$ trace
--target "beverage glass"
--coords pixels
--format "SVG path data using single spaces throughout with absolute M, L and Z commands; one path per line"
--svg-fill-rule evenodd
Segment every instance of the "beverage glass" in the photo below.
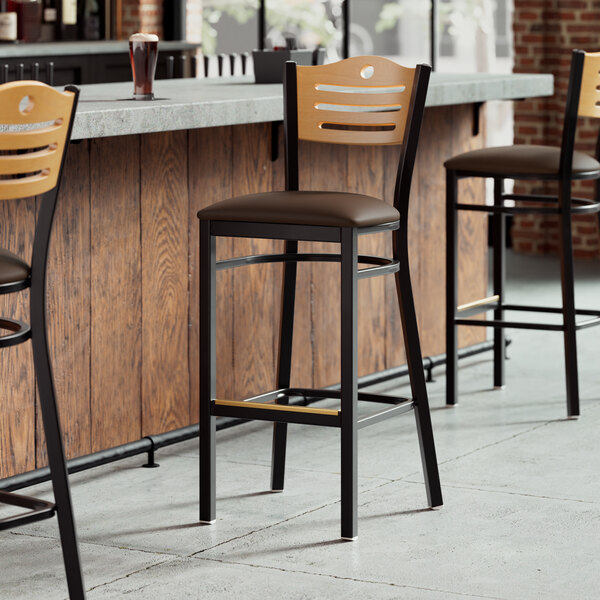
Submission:
M 157 61 L 158 49 L 158 36 L 153 34 L 139 33 L 135 33 L 129 39 L 129 45 L 131 65 L 133 74 L 134 88 L 134 93 L 133 98 L 136 100 L 151 100 L 155 98 L 152 90 Z

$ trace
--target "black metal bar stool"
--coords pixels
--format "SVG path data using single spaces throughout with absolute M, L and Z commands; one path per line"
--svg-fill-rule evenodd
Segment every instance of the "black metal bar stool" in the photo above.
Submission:
M 37 219 L 31 266 L 19 257 L 0 248 L 0 294 L 7 294 L 30 288 L 30 325 L 11 319 L 0 319 L 0 327 L 11 332 L 0 338 L 0 349 L 15 345 L 31 339 L 36 377 L 51 476 L 55 499 L 53 503 L 0 490 L 0 503 L 26 508 L 26 512 L 0 520 L 0 531 L 57 515 L 69 593 L 72 600 L 79 600 L 85 597 L 64 452 L 48 348 L 46 324 L 46 263 L 53 218 L 66 154 L 80 90 L 70 85 L 62 93 L 38 81 L 8 82 L 0 87 L 0 121 L 6 129 L 0 133 L 0 201 L 39 196 L 41 201 Z
M 381 57 L 357 57 L 326 66 L 298 67 L 292 61 L 286 64 L 284 89 L 286 169 L 286 191 L 249 195 L 219 202 L 199 212 L 200 224 L 200 520 L 208 523 L 215 519 L 215 416 L 229 416 L 275 422 L 271 489 L 277 491 L 283 490 L 287 422 L 341 428 L 341 536 L 347 540 L 357 537 L 357 435 L 360 428 L 414 409 L 430 507 L 441 506 L 442 500 L 408 261 L 407 222 L 411 180 L 431 68 L 423 64 L 411 70 Z M 215 400 L 215 270 L 268 262 L 284 262 L 283 293 L 277 380 L 277 389 L 243 401 Z M 341 264 L 341 391 L 290 388 L 291 358 L 297 261 L 335 261 Z M 386 274 L 395 274 L 413 398 L 403 398 L 359 393 L 357 385 L 357 295 L 359 279 Z M 298 139 L 332 143 L 361 145 L 402 144 L 393 207 L 381 200 L 360 194 L 310 191 L 299 191 Z M 285 239 L 285 253 L 237 258 L 215 262 L 215 238 L 221 236 Z M 393 259 L 358 255 L 357 236 L 381 231 L 393 231 Z M 340 399 L 341 410 L 288 405 L 290 397 L 303 396 Z M 341 254 L 311 254 L 298 252 L 299 240 L 341 243 Z M 358 418 L 357 401 L 387 403 L 391 406 L 367 417 Z M 358 263 L 372 265 L 359 271 Z
M 457 325 L 494 327 L 494 386 L 501 387 L 505 384 L 504 328 L 534 329 L 563 332 L 565 350 L 567 409 L 569 418 L 580 415 L 577 364 L 576 331 L 600 324 L 600 310 L 576 310 L 574 295 L 572 231 L 572 215 L 599 213 L 600 202 L 571 197 L 571 185 L 574 180 L 592 180 L 600 178 L 600 163 L 595 159 L 573 149 L 578 116 L 600 117 L 600 53 L 592 54 L 573 50 L 561 147 L 518 145 L 477 150 L 453 157 L 445 163 L 447 173 L 446 204 L 447 225 L 446 256 L 447 295 L 446 310 L 447 336 L 447 404 L 452 405 L 457 403 Z M 505 303 L 505 219 L 507 214 L 553 214 L 558 216 L 562 298 L 562 307 L 549 307 Z M 457 307 L 457 224 L 458 210 L 482 211 L 493 215 L 493 296 Z M 466 177 L 481 177 L 494 179 L 494 205 L 490 206 L 461 203 L 457 197 L 457 181 Z M 505 179 L 522 180 L 539 180 L 556 182 L 556 195 L 504 194 Z M 527 311 L 562 315 L 562 324 L 505 320 L 505 311 Z M 474 315 L 491 310 L 495 311 L 492 320 L 471 319 Z M 588 317 L 576 323 L 577 314 Z M 526 205 L 513 205 L 515 201 L 526 201 Z

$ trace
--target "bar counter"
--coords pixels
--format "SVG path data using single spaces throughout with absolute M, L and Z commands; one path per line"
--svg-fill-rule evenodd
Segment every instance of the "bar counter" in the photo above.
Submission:
M 284 188 L 282 128 L 272 125 L 282 119 L 281 85 L 255 85 L 243 80 L 189 80 L 156 81 L 154 102 L 131 102 L 132 83 L 84 85 L 65 169 L 50 251 L 48 285 L 49 335 L 67 454 L 71 458 L 197 422 L 198 356 L 198 230 L 196 213 L 203 206 L 231 196 Z M 477 128 L 480 103 L 494 99 L 513 99 L 552 95 L 552 77 L 543 75 L 432 75 L 414 176 L 409 229 L 412 272 L 424 357 L 444 352 L 444 160 L 456 153 L 485 146 L 484 127 Z M 217 397 L 236 399 L 274 388 L 282 265 L 257 265 L 241 270 L 218 273 Z M 299 265 L 297 316 L 294 337 L 292 386 L 323 387 L 339 382 L 338 265 L 317 263 Z M 28 344 L 4 349 L 1 362 L 0 441 L 0 479 L 45 465 L 35 398 L 35 382 Z M 392 200 L 398 147 L 349 147 L 301 143 L 301 189 L 345 189 Z M 378 373 L 405 363 L 403 348 L 397 344 L 399 321 L 393 277 L 367 279 L 359 285 L 359 374 Z M 485 215 L 461 215 L 460 303 L 485 296 L 487 284 L 487 224 Z M 1 202 L 0 245 L 29 258 L 37 203 L 30 200 Z M 282 243 L 228 238 L 217 249 L 219 258 L 278 249 Z M 27 290 L 19 299 L 0 297 L 0 314 L 27 320 Z M 391 252 L 388 238 L 378 234 L 361 240 L 361 254 Z M 461 182 L 461 194 L 483 203 L 482 182 Z M 484 332 L 461 328 L 461 347 L 482 341 Z M 330 244 L 314 244 L 314 251 L 334 251 Z M 268 456 L 269 433 L 265 433 L 265 460 Z
M 83 86 L 72 138 L 83 139 L 189 129 L 259 123 L 277 121 L 283 119 L 282 85 L 278 84 L 255 85 L 250 78 L 225 78 L 221 79 L 181 79 L 155 82 L 155 102 L 131 101 L 132 84 L 125 82 Z M 553 90 L 553 75 L 511 74 L 507 75 L 477 74 L 464 75 L 432 73 L 426 104 L 427 108 L 464 104 L 475 104 L 493 100 L 510 100 L 551 95 Z
M 88 55 L 95 56 L 99 54 L 127 55 L 129 51 L 128 41 L 108 40 L 90 40 L 86 41 L 68 41 L 4 44 L 0 46 L 0 60 L 8 58 L 25 58 L 45 60 L 49 57 L 64 56 L 84 56 Z M 183 41 L 168 41 L 162 40 L 160 44 L 161 53 L 166 53 L 179 50 L 193 51 L 199 48 L 200 44 Z

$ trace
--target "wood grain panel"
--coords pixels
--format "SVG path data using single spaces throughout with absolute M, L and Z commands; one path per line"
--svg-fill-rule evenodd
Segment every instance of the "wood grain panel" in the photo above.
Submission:
M 487 296 L 488 272 L 487 252 L 488 214 L 471 211 L 460 211 L 458 221 L 458 305 L 480 299 Z M 452 138 L 452 155 L 480 148 L 485 146 L 484 126 L 476 137 L 472 135 L 473 112 L 470 104 L 445 108 L 455 126 Z M 458 194 L 461 202 L 477 204 L 485 204 L 485 181 L 477 178 L 468 178 L 459 181 Z M 486 328 L 460 326 L 458 330 L 459 347 L 465 347 L 485 340 L 489 332 Z M 485 118 L 485 105 L 480 109 L 482 122 Z M 484 318 L 484 314 L 477 318 Z
M 385 302 L 385 277 L 377 277 L 359 281 L 358 336 L 358 371 L 360 376 L 381 371 L 385 368 L 385 339 L 387 326 L 386 317 L 387 312 Z M 380 146 L 348 147 L 347 191 L 369 195 L 380 199 L 384 199 L 384 184 L 381 173 L 384 157 L 384 148 Z M 390 237 L 391 233 L 363 235 L 359 239 L 359 253 L 367 255 L 386 256 L 386 237 Z
M 192 422 L 198 422 L 198 406 L 199 382 L 198 375 L 199 353 L 199 289 L 198 270 L 199 248 L 199 230 L 197 214 L 199 210 L 215 202 L 231 197 L 232 193 L 232 177 L 233 127 L 190 130 L 189 133 L 189 245 L 190 300 L 189 305 L 189 355 L 190 377 L 190 417 Z M 222 398 L 233 398 L 234 381 L 233 342 L 233 270 L 217 272 L 216 342 L 217 352 L 217 397 Z M 217 243 L 217 259 L 224 259 L 232 254 L 232 241 L 228 238 L 218 238 Z
M 271 163 L 271 123 L 158 134 L 142 139 L 135 136 L 100 139 L 71 148 L 51 247 L 49 308 L 52 352 L 68 449 L 71 456 L 117 445 L 151 432 L 165 431 L 197 420 L 198 362 L 198 230 L 196 212 L 202 207 L 230 196 L 283 188 L 283 156 Z M 424 356 L 444 351 L 444 173 L 441 164 L 446 157 L 484 144 L 481 136 L 473 137 L 471 106 L 427 109 L 413 185 L 409 223 L 411 265 Z M 217 314 L 217 390 L 220 397 L 237 399 L 275 386 L 282 265 L 263 265 L 218 273 Z M 318 263 L 299 265 L 292 380 L 293 385 L 325 386 L 339 382 L 339 265 Z M 302 142 L 300 189 L 360 191 L 392 201 L 399 148 L 354 148 Z M 11 450 L 0 452 L 0 478 L 36 467 L 34 379 L 30 348 L 28 344 L 2 351 L 0 374 L 4 383 L 0 396 L 0 443 Z M 394 280 L 387 276 L 359 283 L 360 374 L 405 363 Z M 461 217 L 460 299 L 467 302 L 486 293 L 486 217 Z M 29 259 L 35 216 L 34 201 L 0 202 L 0 243 Z M 217 257 L 282 250 L 283 242 L 219 239 Z M 1 314 L 28 318 L 28 291 L 0 301 Z M 362 237 L 361 252 L 390 255 L 390 235 Z M 482 182 L 460 183 L 466 201 L 483 201 Z M 461 346 L 485 339 L 483 330 L 461 328 Z M 338 245 L 300 243 L 301 251 L 338 251 Z M 38 431 L 38 459 L 43 460 L 42 433 Z
M 35 407 L 35 384 L 31 343 L 25 343 L 20 345 L 2 349 L 0 353 L 0 417 L 0 477 L 6 477 L 35 468 L 35 428 L 36 424 Z M 35 223 L 35 198 L 24 200 L 10 200 L 0 202 L 0 246 L 13 252 L 29 262 L 31 257 Z M 0 315 L 29 322 L 29 289 L 18 293 L 0 296 Z
M 386 314 L 387 324 L 385 332 L 385 368 L 387 369 L 404 364 L 406 360 L 401 319 L 400 314 L 395 280 L 394 276 L 385 276 L 384 283 Z M 382 174 L 383 186 L 383 196 L 388 203 L 393 204 L 395 186 L 400 153 L 400 146 L 395 146 L 384 149 L 383 163 L 378 166 Z M 413 178 L 413 182 L 409 220 L 409 256 L 411 273 L 414 287 L 418 281 L 418 265 L 419 251 L 415 252 L 414 233 L 415 214 L 418 214 L 419 209 L 417 205 L 418 191 L 418 182 Z M 392 245 L 391 238 L 387 238 L 384 256 L 392 256 Z
M 465 125 L 459 121 L 454 122 L 449 116 L 446 107 L 426 109 L 424 116 L 413 178 L 414 189 L 411 198 L 411 205 L 409 218 L 410 230 L 411 267 L 417 274 L 413 283 L 420 336 L 424 356 L 436 355 L 445 352 L 445 247 L 443 243 L 445 236 L 445 170 L 443 166 L 444 161 L 452 155 L 452 138 L 455 128 Z
M 84 142 L 70 145 L 65 164 L 60 194 L 58 199 L 49 251 L 47 271 L 47 297 L 48 337 L 58 404 L 66 453 L 69 458 L 91 453 L 90 370 L 90 188 L 89 170 L 90 166 L 89 142 Z M 46 450 L 40 410 L 38 405 L 37 452 L 37 466 L 46 465 Z
M 141 438 L 141 324 L 142 320 L 140 222 L 140 136 L 124 136 L 92 140 L 91 145 L 91 273 L 91 366 L 92 451 Z
M 244 398 L 274 388 L 276 381 L 276 356 L 274 351 L 280 318 L 281 266 L 273 264 L 252 266 L 234 270 L 233 279 L 234 331 L 234 399 Z M 233 131 L 233 196 L 272 190 L 271 140 L 271 124 L 258 124 L 236 127 Z M 233 254 L 259 254 L 282 251 L 283 243 L 279 241 L 244 239 L 234 239 Z
M 340 382 L 340 266 L 336 263 L 312 263 L 311 268 L 311 291 L 313 351 L 313 386 L 322 387 Z M 348 148 L 344 146 L 305 142 L 300 145 L 300 189 L 338 191 L 345 188 L 347 180 Z M 339 252 L 339 244 L 323 243 L 312 243 L 311 252 Z
M 186 426 L 190 418 L 188 351 L 188 206 L 188 171 L 187 131 L 141 135 L 141 223 L 142 271 L 142 436 Z
M 300 387 L 311 387 L 313 383 L 313 365 L 311 325 L 311 278 L 312 268 L 310 263 L 298 263 L 297 268 L 296 295 L 292 352 L 291 386 Z M 279 155 L 277 160 L 271 164 L 272 174 L 272 190 L 285 190 L 285 167 L 283 137 L 283 127 L 279 127 Z M 281 307 L 281 288 L 275 291 L 278 304 L 276 310 L 280 315 Z M 276 330 L 274 338 L 274 354 L 276 359 L 279 349 L 278 334 Z M 308 252 L 310 244 L 303 242 L 299 242 L 299 252 Z M 283 265 L 277 267 L 282 278 L 283 270 Z M 277 284 L 281 287 L 281 278 Z M 275 324 L 279 327 L 279 319 Z

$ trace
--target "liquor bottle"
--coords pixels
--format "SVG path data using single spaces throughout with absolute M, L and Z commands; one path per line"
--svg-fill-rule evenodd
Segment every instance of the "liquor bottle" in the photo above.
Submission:
M 79 4 L 78 25 L 80 39 L 89 40 L 98 40 L 103 38 L 104 29 L 103 24 L 104 16 L 103 3 L 97 0 L 81 0 Z
M 62 40 L 77 40 L 77 0 L 57 0 L 58 6 L 58 29 L 60 33 L 59 37 Z
M 58 11 L 56 5 L 56 0 L 44 0 L 43 5 L 40 41 L 48 42 L 57 39 L 58 31 L 57 33 Z
M 0 1 L 0 42 L 15 42 L 17 39 L 17 15 L 15 11 L 9 10 L 8 2 L 5 0 Z
M 17 39 L 24 42 L 36 42 L 40 40 L 40 33 L 42 17 L 42 0 L 12 0 L 8 2 L 8 9 L 17 13 Z

